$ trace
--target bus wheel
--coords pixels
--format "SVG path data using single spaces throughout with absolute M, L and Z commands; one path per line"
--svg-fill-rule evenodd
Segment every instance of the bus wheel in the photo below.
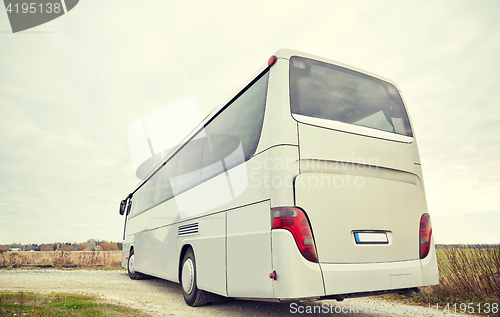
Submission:
M 209 301 L 207 292 L 198 289 L 196 282 L 196 264 L 193 251 L 190 247 L 186 252 L 184 256 L 182 261 L 181 282 L 184 298 L 187 304 L 193 307 L 206 305 Z
M 135 262 L 134 250 L 133 248 L 130 252 L 130 256 L 129 254 L 127 269 L 128 267 L 128 274 L 131 279 L 136 280 L 143 279 L 144 277 L 144 275 L 140 273 L 135 271 L 134 260 Z

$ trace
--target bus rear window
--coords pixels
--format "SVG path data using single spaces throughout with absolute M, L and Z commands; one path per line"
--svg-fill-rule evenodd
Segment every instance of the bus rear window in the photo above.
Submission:
M 294 56 L 290 59 L 290 90 L 291 112 L 295 114 L 346 123 L 361 126 L 412 137 L 412 133 L 408 117 L 400 95 L 394 85 L 376 78 L 338 66 L 300 57 Z

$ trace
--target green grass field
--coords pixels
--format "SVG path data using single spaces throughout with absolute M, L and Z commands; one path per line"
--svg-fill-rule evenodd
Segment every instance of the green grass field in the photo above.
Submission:
M 127 316 L 132 316 L 145 317 L 149 315 L 134 309 L 108 303 L 97 298 L 88 296 L 71 294 L 39 294 L 20 292 L 0 292 L 0 316 L 38 316 L 42 317 L 67 316 L 114 316 L 118 317 Z

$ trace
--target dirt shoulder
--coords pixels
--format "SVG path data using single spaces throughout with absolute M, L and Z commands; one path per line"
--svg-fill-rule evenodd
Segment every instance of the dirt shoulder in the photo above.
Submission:
M 181 285 L 160 279 L 138 280 L 129 280 L 126 270 L 57 270 L 53 269 L 37 270 L 17 270 L 0 270 L 0 291 L 27 291 L 43 293 L 52 292 L 88 294 L 108 299 L 112 303 L 124 305 L 141 310 L 153 316 L 266 316 L 288 315 L 293 316 L 301 315 L 306 316 L 331 316 L 335 315 L 348 316 L 389 316 L 400 315 L 423 316 L 444 316 L 443 310 L 439 306 L 439 313 L 429 312 L 429 307 L 423 307 L 420 312 L 409 311 L 410 307 L 403 304 L 390 302 L 374 298 L 366 298 L 352 299 L 339 302 L 333 300 L 302 303 L 275 303 L 235 300 L 219 305 L 192 308 L 186 305 L 183 298 Z M 445 316 L 454 316 L 452 313 Z

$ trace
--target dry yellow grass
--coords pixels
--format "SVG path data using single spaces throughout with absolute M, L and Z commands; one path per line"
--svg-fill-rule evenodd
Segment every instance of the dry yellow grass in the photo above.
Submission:
M 500 249 L 495 247 L 488 247 L 484 248 L 478 247 L 447 247 L 447 248 L 435 250 L 437 255 L 440 279 L 440 284 L 422 288 L 422 293 L 410 296 L 391 295 L 390 297 L 398 300 L 411 301 L 425 305 L 430 304 L 439 304 L 445 306 L 450 302 L 452 306 L 455 303 L 473 303 L 474 307 L 477 308 L 486 303 L 499 305 L 500 299 Z M 496 311 L 492 311 L 494 316 L 500 316 L 498 305 Z
M 10 252 L 0 253 L 0 268 L 38 267 L 94 268 L 108 268 L 117 269 L 121 268 L 121 251 L 38 251 L 34 252 Z

